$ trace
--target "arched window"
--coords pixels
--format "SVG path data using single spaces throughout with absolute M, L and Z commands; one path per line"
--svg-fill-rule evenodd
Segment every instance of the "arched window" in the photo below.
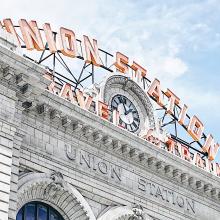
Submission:
M 55 209 L 48 205 L 44 203 L 38 202 L 31 202 L 26 204 L 19 210 L 19 211 L 17 215 L 16 220 L 64 220 L 62 217 Z

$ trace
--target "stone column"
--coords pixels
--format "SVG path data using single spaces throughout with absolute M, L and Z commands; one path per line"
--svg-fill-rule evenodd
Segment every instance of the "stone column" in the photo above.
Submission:
M 16 96 L 16 92 L 0 84 L 0 143 L 0 220 L 9 220 L 9 205 L 10 195 L 12 191 L 16 190 L 13 183 L 11 182 L 15 181 L 14 167 L 19 161 L 14 159 L 19 157 L 18 156 L 20 148 L 17 144 L 18 137 L 18 129 L 20 118 L 18 110 L 16 108 L 16 104 L 17 100 Z M 16 176 L 18 173 L 16 169 Z
M 16 220 L 17 202 L 17 188 L 19 172 L 19 164 L 20 152 L 23 136 L 26 132 L 21 130 L 23 111 L 26 105 L 23 103 L 28 103 L 32 106 L 36 100 L 51 82 L 43 77 L 45 69 L 26 59 L 22 56 L 19 47 L 18 48 L 12 35 L 8 33 L 3 29 L 0 29 L 0 108 L 0 220 Z

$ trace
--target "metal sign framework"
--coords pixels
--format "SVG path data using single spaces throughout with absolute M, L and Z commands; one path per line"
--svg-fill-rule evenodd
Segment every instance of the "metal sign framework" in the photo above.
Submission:
M 91 79 L 91 83 L 94 84 L 95 82 L 95 76 L 94 78 L 95 69 L 94 65 L 91 63 L 87 64 L 89 63 L 84 62 L 79 74 L 78 73 L 78 78 L 72 71 L 65 60 L 66 57 L 62 55 L 61 51 L 58 50 L 58 51 L 54 53 L 49 53 L 47 56 L 46 52 L 49 51 L 48 43 L 45 44 L 45 48 L 41 53 L 39 60 L 35 60 L 29 56 L 25 55 L 25 57 L 33 61 L 38 64 L 42 64 L 46 61 L 52 58 L 51 62 L 52 64 L 50 67 L 46 66 L 56 80 L 61 84 L 65 83 L 69 83 L 74 89 L 74 92 L 79 86 L 83 87 L 82 83 L 87 79 Z M 113 55 L 104 50 L 100 49 L 99 48 L 100 59 L 102 63 L 100 67 L 107 71 L 112 72 L 114 71 L 111 68 L 113 64 L 109 65 L 109 60 L 114 57 L 113 56 Z M 78 52 L 79 54 L 75 57 L 81 60 L 84 60 L 82 44 L 82 40 L 76 39 L 77 43 Z M 58 63 L 62 66 L 65 71 L 65 73 L 61 73 L 56 70 L 56 67 Z M 53 32 L 55 43 L 57 40 L 57 32 Z M 24 43 L 23 38 L 19 35 L 18 34 L 19 39 Z M 20 48 L 26 48 L 26 44 L 22 44 Z M 17 29 L 20 27 L 18 26 L 13 26 Z M 43 31 L 43 28 L 38 30 Z
M 82 44 L 82 40 L 76 39 L 77 43 L 78 53 L 77 58 L 84 62 L 78 74 L 74 71 L 73 73 L 71 66 L 64 60 L 68 58 L 62 54 L 59 50 L 55 53 L 51 53 L 47 43 L 45 44 L 45 48 L 42 52 L 38 60 L 36 60 L 27 55 L 23 56 L 34 62 L 38 64 L 44 65 L 48 60 L 50 66 L 46 65 L 45 66 L 55 81 L 57 83 L 61 86 L 67 83 L 71 85 L 74 91 L 79 88 L 83 88 L 84 87 L 83 83 L 90 80 L 90 83 L 95 84 L 95 66 L 91 63 L 86 63 L 84 60 Z M 204 145 L 200 141 L 196 141 L 188 142 L 184 140 L 179 137 L 178 126 L 178 114 L 180 111 L 180 107 L 175 104 L 174 113 L 171 120 L 169 115 L 165 106 L 157 109 L 156 110 L 162 113 L 161 122 L 161 128 L 169 126 L 173 126 L 174 130 L 174 134 L 171 134 L 171 138 L 180 143 L 201 154 L 203 159 L 209 155 L 199 149 Z M 113 72 L 112 67 L 114 64 L 114 56 L 110 53 L 104 50 L 99 48 L 99 53 L 102 64 L 100 67 L 104 70 L 109 72 Z M 149 85 L 151 82 L 147 77 L 143 77 L 143 88 L 149 87 Z M 19 39 L 24 43 L 20 46 L 25 50 L 26 46 L 21 36 L 18 34 Z M 55 43 L 57 40 L 57 32 L 53 32 Z M 58 64 L 63 68 L 62 73 L 57 69 Z M 203 132 L 201 140 L 205 140 L 207 136 Z M 19 26 L 14 26 L 19 34 Z M 187 131 L 187 127 L 184 125 L 181 126 Z M 187 119 L 190 119 L 190 115 L 186 114 Z M 133 71 L 129 65 L 127 66 Z M 197 147 L 193 146 L 197 143 Z M 43 28 L 38 30 L 43 31 Z M 156 101 L 152 96 L 151 98 Z M 163 93 L 164 97 L 166 95 Z

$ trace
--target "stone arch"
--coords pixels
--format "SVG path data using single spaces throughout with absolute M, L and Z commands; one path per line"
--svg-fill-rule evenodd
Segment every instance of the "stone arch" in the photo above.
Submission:
M 149 123 L 149 128 L 155 129 L 157 125 L 156 124 L 156 118 L 154 113 L 154 109 L 150 99 L 148 96 L 140 86 L 135 82 L 131 79 L 125 76 L 121 75 L 114 74 L 107 78 L 102 83 L 101 88 L 101 97 L 105 103 L 108 103 L 109 98 L 109 92 L 112 87 L 120 88 L 120 87 L 127 91 L 129 91 L 129 90 L 138 97 L 138 98 L 144 107 L 145 110 L 148 117 Z
M 51 174 L 39 173 L 29 173 L 24 175 L 19 179 L 18 186 L 18 196 L 17 211 L 24 205 L 29 202 L 34 201 L 40 201 L 45 203 L 51 206 L 57 210 L 61 214 L 65 220 L 96 220 L 96 219 L 89 205 L 77 189 L 76 189 L 68 183 L 64 181 L 61 173 L 57 172 L 52 172 Z
M 127 206 L 116 206 L 104 211 L 105 212 L 100 214 L 102 215 L 98 217 L 97 220 L 130 220 L 128 219 L 132 216 L 134 216 L 134 208 Z M 152 220 L 153 220 L 150 216 L 143 212 L 142 215 L 141 213 L 142 218 L 133 218 L 135 219 Z

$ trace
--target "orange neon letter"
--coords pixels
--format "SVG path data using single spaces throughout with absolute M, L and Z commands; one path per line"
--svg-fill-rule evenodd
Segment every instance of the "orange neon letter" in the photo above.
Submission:
M 142 135 L 141 133 L 141 138 L 142 138 L 155 145 L 158 147 L 161 147 L 161 141 L 157 135 L 156 133 L 154 136 L 154 131 L 153 129 L 149 129 L 149 130 L 144 131 Z
M 13 25 L 12 20 L 8 18 L 9 19 L 4 19 L 3 21 L 6 31 L 12 34 L 13 34 L 16 39 L 18 44 L 21 45 L 18 35 Z
M 173 154 L 175 154 L 175 146 L 176 144 L 174 140 L 170 138 L 166 141 L 166 142 L 169 153 L 170 152 Z
M 148 71 L 134 61 L 133 62 L 133 63 L 131 67 L 135 72 L 135 76 L 137 73 L 138 72 L 140 72 L 142 77 L 145 77 L 147 72 Z
M 37 25 L 36 21 L 30 21 L 28 25 L 28 22 L 24 19 L 20 19 L 19 22 L 20 27 L 22 35 L 23 35 L 23 39 L 25 43 L 27 49 L 30 50 L 36 49 L 36 50 L 40 51 L 44 50 L 44 46 L 40 32 Z
M 83 38 L 84 36 L 84 43 L 86 55 L 86 59 L 84 56 L 86 62 L 89 63 L 91 63 L 95 65 L 95 66 L 99 66 L 101 65 L 101 61 L 99 55 L 97 43 L 97 40 L 93 39 L 93 46 L 91 42 L 92 41 L 90 41 L 88 36 L 84 35 Z
M 89 110 L 90 107 L 93 100 L 93 97 L 89 96 L 90 95 L 85 94 L 85 97 L 82 91 L 78 90 L 76 90 L 76 96 L 80 107 L 85 108 L 83 109 Z
M 153 135 L 153 129 L 149 129 L 147 130 L 146 130 L 142 133 L 140 137 L 148 141 L 149 141 L 149 137 Z
M 60 95 L 62 97 L 65 99 L 66 99 L 75 104 L 76 104 L 76 103 L 75 99 L 73 95 L 72 86 L 70 84 L 66 83 L 67 84 L 64 84 L 61 90 Z
M 60 48 L 63 55 L 70 57 L 75 57 L 77 53 L 77 49 L 76 42 L 75 33 L 71 30 L 61 27 L 60 30 L 60 36 L 61 40 L 60 45 L 61 43 L 61 48 Z
M 199 153 L 195 153 L 193 157 L 193 163 L 197 166 L 203 169 L 205 168 L 205 163 L 203 162 L 205 162 L 201 157 Z
M 114 125 L 118 126 L 119 124 L 119 113 L 115 108 L 112 113 L 113 123 Z
M 133 62 L 133 63 L 131 67 L 134 71 L 133 73 L 132 71 L 132 80 L 133 80 L 138 84 L 140 84 L 141 83 L 141 79 L 146 76 L 146 71 L 147 73 L 146 69 L 145 69 L 138 64 L 134 61 Z
M 201 121 L 194 115 L 190 120 L 187 130 L 188 132 L 195 141 L 199 141 L 202 135 L 202 133 L 204 129 L 204 127 Z
M 214 171 L 216 175 L 216 176 L 220 176 L 220 166 L 217 162 L 216 164 L 215 162 Z
M 98 101 L 98 115 L 104 119 L 108 120 L 109 116 L 109 114 L 108 105 L 100 101 Z
M 184 123 L 188 108 L 188 106 L 184 104 L 182 108 L 181 107 L 181 111 L 179 115 L 178 121 L 180 125 L 183 125 Z
M 180 156 L 182 159 L 182 145 L 178 142 L 174 141 L 172 138 L 168 138 L 168 140 L 166 142 L 168 149 L 168 151 L 177 156 Z
M 49 23 L 45 23 L 43 26 L 44 31 L 45 35 L 49 48 L 49 49 L 51 53 L 55 53 L 57 50 L 56 43 L 54 39 L 54 35 L 52 31 Z
M 51 84 L 47 87 L 50 92 L 55 93 L 55 88 L 56 84 L 54 80 L 52 75 L 48 73 L 47 72 L 44 76 L 45 78 L 51 80 Z
M 188 147 L 181 145 L 182 157 L 184 160 L 191 161 L 191 157 L 190 152 Z
M 172 115 L 173 113 L 174 115 L 174 110 L 175 104 L 178 105 L 180 101 L 180 100 L 170 89 L 166 89 L 168 90 L 165 92 L 166 95 L 169 99 L 169 104 L 167 109 L 167 113 Z
M 160 86 L 160 81 L 157 79 L 155 79 L 149 88 L 147 92 L 149 95 L 150 96 L 154 99 L 156 99 L 157 103 L 161 106 L 163 106 L 163 102 L 162 93 Z
M 210 133 L 207 137 L 205 142 L 202 148 L 203 151 L 208 153 L 208 159 L 210 160 L 214 160 L 216 156 L 220 146 L 219 144 L 214 142 L 213 136 Z
M 123 54 L 119 52 L 117 52 L 116 55 L 116 60 L 115 64 L 114 64 L 117 70 L 123 73 L 127 73 L 128 71 L 128 66 L 129 58 Z

